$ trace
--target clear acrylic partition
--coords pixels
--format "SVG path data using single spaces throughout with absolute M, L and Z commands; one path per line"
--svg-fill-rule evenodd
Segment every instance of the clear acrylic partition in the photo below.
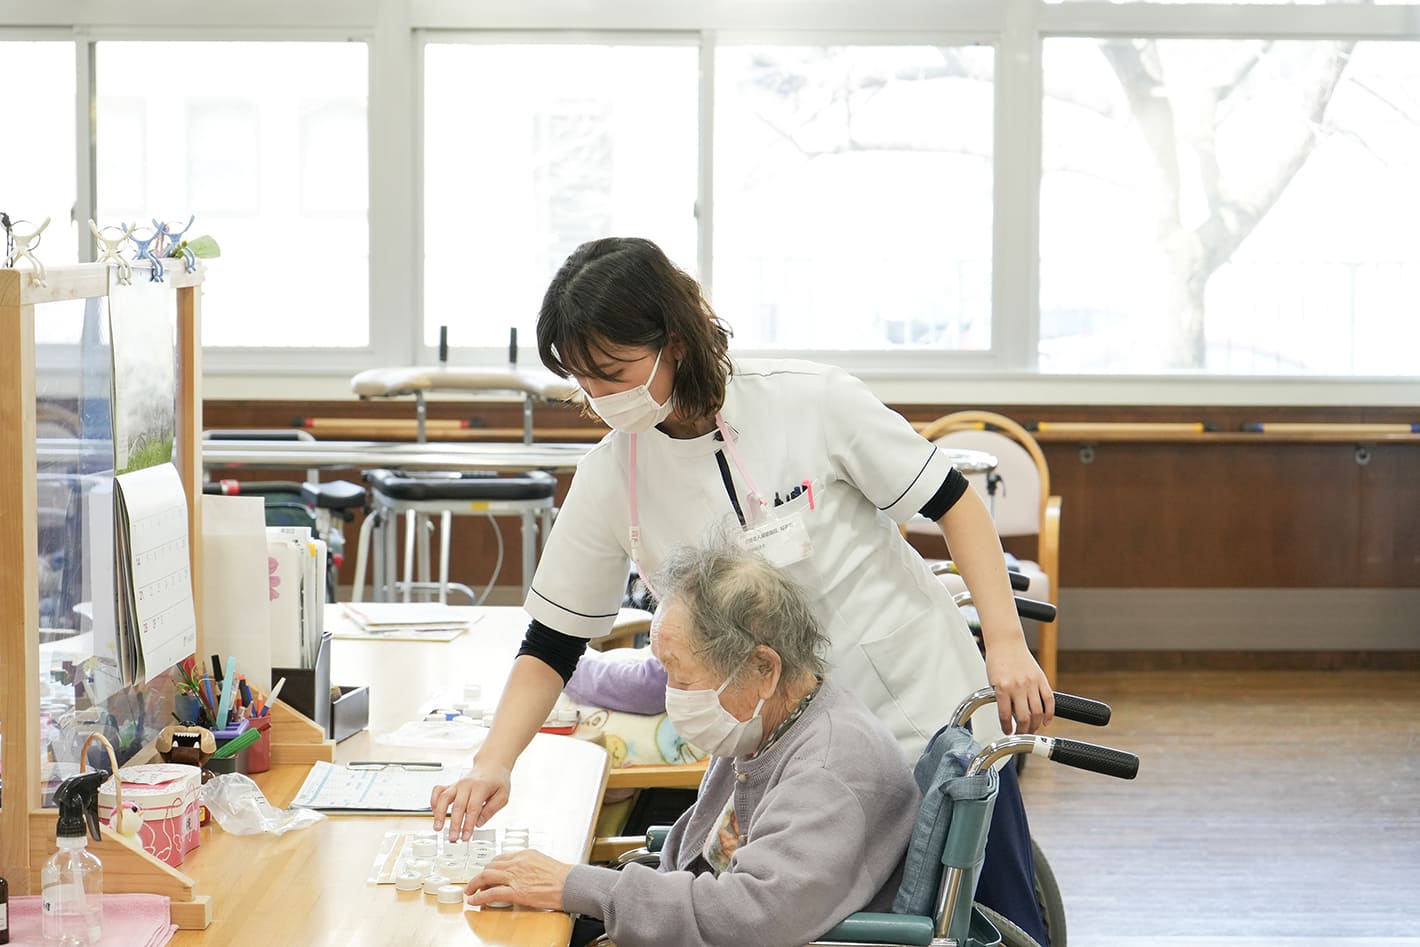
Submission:
M 115 633 L 119 619 L 115 586 L 111 388 L 112 359 L 106 297 L 39 304 L 35 307 L 36 367 L 35 372 L 37 468 L 40 690 L 39 722 L 41 795 L 47 806 L 59 781 L 79 770 L 79 753 L 85 738 L 97 729 L 113 744 L 121 765 L 150 743 L 172 718 L 174 686 L 168 673 L 147 682 L 126 685 L 120 676 Z M 102 751 L 91 751 L 90 766 L 111 767 Z

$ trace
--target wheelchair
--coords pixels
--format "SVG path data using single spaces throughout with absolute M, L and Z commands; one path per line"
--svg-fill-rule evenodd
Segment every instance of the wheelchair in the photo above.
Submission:
M 965 741 L 972 754 L 959 778 L 987 774 L 986 788 L 979 798 L 955 799 L 941 839 L 931 837 L 932 820 L 919 818 L 912 841 L 930 844 L 939 864 L 917 866 L 936 875 L 931 914 L 853 913 L 809 946 L 812 947 L 1066 947 L 1066 934 L 1063 907 L 1054 875 L 1038 846 L 1031 842 L 1037 881 L 1036 896 L 1045 919 L 1048 944 L 1041 945 L 1001 915 L 974 901 L 998 785 L 993 765 L 1004 759 L 1030 753 L 1069 766 L 1129 780 L 1137 775 L 1139 759 L 1132 753 L 1078 740 L 1029 734 L 1002 737 L 983 748 L 972 742 L 965 725 L 975 711 L 996 700 L 990 687 L 973 692 L 958 705 L 947 725 L 932 738 Z M 1110 722 L 1111 708 L 1102 702 L 1056 692 L 1056 716 L 1100 727 Z M 617 863 L 656 866 L 669 827 L 655 827 L 646 834 L 646 847 L 622 854 Z M 590 942 L 589 947 L 615 947 L 604 935 Z M 923 800 L 924 810 L 931 802 L 931 794 Z

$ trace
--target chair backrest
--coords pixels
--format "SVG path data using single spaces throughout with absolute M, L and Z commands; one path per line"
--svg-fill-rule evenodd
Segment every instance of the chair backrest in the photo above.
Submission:
M 992 509 L 998 534 L 1004 537 L 1036 535 L 1040 533 L 1050 489 L 1049 472 L 1043 453 L 1034 438 L 1016 422 L 1002 415 L 981 411 L 964 411 L 947 415 L 932 422 L 921 433 L 933 442 L 946 446 L 985 451 L 998 457 L 998 465 L 993 473 L 1001 478 L 993 501 L 987 490 L 987 474 L 968 474 L 967 479 Z

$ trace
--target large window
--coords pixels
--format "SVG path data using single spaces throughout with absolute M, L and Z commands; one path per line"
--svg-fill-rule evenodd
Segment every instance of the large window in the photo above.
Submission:
M 1213 374 L 1413 374 L 1420 332 L 1415 305 L 1420 293 L 1420 181 L 1413 170 L 1420 165 L 1420 55 L 1412 44 L 1331 41 L 1051 39 L 1045 45 L 1045 137 L 1041 216 L 1041 366 L 1050 371 L 1111 373 L 1195 370 Z
M 908 347 L 979 351 L 990 347 L 993 144 L 993 50 L 988 47 L 730 47 L 719 50 L 716 63 L 714 269 L 714 304 L 735 328 L 737 345 L 753 348 L 862 350 Z
M 74 104 L 75 98 L 75 48 L 72 42 L 32 41 L 0 41 L 0 61 L 11 80 L 11 94 L 5 97 L 6 122 L 12 129 L 24 129 L 23 139 L 9 139 L 0 149 L 0 210 L 10 218 L 17 233 L 29 235 L 50 218 L 33 249 L 44 265 L 75 263 L 78 258 L 78 226 L 82 225 L 87 236 L 87 223 L 73 221 L 77 192 Z M 57 303 L 47 306 L 44 319 L 35 323 L 37 343 L 75 343 L 82 332 L 83 306 L 77 303 Z
M 431 44 L 424 51 L 424 342 L 435 345 L 440 326 L 449 326 L 449 344 L 461 347 L 505 347 L 512 327 L 528 345 L 545 287 L 564 259 L 583 241 L 606 236 L 643 236 L 656 241 L 681 267 L 696 272 L 697 98 L 698 49 L 694 46 Z
M 152 42 L 105 41 L 97 43 L 97 209 L 100 224 L 137 223 L 145 236 L 156 220 L 184 227 L 190 215 L 196 219 L 188 236 L 212 235 L 221 246 L 222 261 L 209 269 L 204 296 L 203 343 L 220 347 L 361 347 L 369 344 L 367 57 L 364 43 Z
M 868 378 L 886 398 L 956 399 L 962 375 L 1003 386 L 1003 400 L 1049 397 L 1189 399 L 1203 378 L 1218 398 L 1414 400 L 1420 387 L 1420 174 L 1420 0 L 893 0 L 889 3 L 649 4 L 631 2 L 294 4 L 251 0 L 241 5 L 196 5 L 180 23 L 139 23 L 112 4 L 74 4 L 62 38 L 26 13 L 0 41 L 0 55 L 25 81 L 8 108 L 44 147 L 0 150 L 0 209 L 19 219 L 52 218 L 42 258 L 56 264 L 86 253 L 86 218 L 151 227 L 155 218 L 220 240 L 224 259 L 209 268 L 204 304 L 205 367 L 223 393 L 247 394 L 243 373 L 292 379 L 290 393 L 339 390 L 361 368 L 426 363 L 445 326 L 456 363 L 501 364 L 513 328 L 526 365 L 541 297 L 559 266 L 580 243 L 603 236 L 648 236 L 697 279 L 734 331 L 735 350 L 821 358 Z M 42 342 L 75 342 L 86 325 L 77 309 L 39 326 Z

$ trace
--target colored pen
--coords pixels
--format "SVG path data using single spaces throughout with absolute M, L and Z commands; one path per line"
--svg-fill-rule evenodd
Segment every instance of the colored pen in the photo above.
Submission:
M 286 681 L 286 677 L 282 677 L 276 684 L 266 699 L 263 711 L 263 715 L 269 714 L 270 705 L 274 703 Z
M 235 686 L 235 660 L 229 655 L 226 665 L 226 673 L 223 683 L 217 710 L 216 727 L 221 728 L 227 726 L 228 717 L 236 691 Z

